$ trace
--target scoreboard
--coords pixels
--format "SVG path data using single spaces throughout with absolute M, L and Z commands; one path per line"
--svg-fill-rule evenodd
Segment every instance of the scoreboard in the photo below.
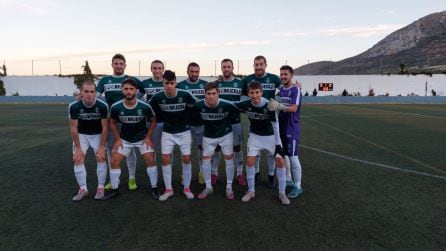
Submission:
M 319 91 L 333 91 L 333 83 L 319 83 Z

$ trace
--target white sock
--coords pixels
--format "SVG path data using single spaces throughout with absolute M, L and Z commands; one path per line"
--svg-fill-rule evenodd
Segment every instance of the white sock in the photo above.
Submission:
M 188 164 L 182 163 L 183 178 L 183 182 L 184 188 L 189 188 L 191 181 L 192 174 L 191 163 Z
M 255 183 L 254 179 L 255 175 L 255 167 L 253 166 L 249 167 L 248 165 L 246 169 L 247 174 L 247 178 L 248 188 L 249 191 L 255 192 Z
M 162 168 L 163 174 L 163 178 L 166 190 L 172 190 L 172 186 L 171 182 L 172 176 L 172 168 L 170 164 L 165 166 L 163 164 Z
M 292 180 L 290 167 L 290 163 L 289 156 L 286 155 L 284 158 L 284 160 L 286 171 L 286 179 L 287 181 L 291 181 Z
M 119 182 L 121 173 L 121 169 L 111 169 L 110 172 L 110 177 L 112 188 L 113 189 L 118 189 L 119 185 Z
M 255 173 L 259 173 L 260 171 L 259 167 L 260 165 L 260 156 L 256 156 L 255 169 Z
M 286 171 L 284 167 L 278 167 L 276 171 L 277 171 L 278 184 L 279 190 L 279 194 L 285 194 L 286 180 Z
M 240 152 L 234 152 L 234 160 L 237 170 L 237 176 L 242 175 L 243 175 L 243 166 L 244 162 L 243 157 L 243 151 L 238 151 Z
M 202 162 L 203 152 L 202 150 L 198 148 L 197 151 L 198 155 L 197 153 L 197 159 L 198 157 L 197 161 L 199 168 L 199 172 L 202 173 Z
M 291 158 L 290 156 L 290 161 L 292 169 L 293 176 L 295 185 L 300 189 L 301 187 L 301 165 L 298 156 L 292 156 Z
M 87 174 L 86 173 L 85 165 L 83 164 L 79 165 L 74 165 L 74 171 L 77 182 L 81 190 L 82 189 L 87 190 L 86 177 Z
M 211 180 L 211 160 L 209 159 L 203 159 L 202 172 L 205 180 L 206 186 L 206 188 L 212 189 Z
M 146 172 L 147 170 L 147 174 L 150 180 L 151 187 L 153 188 L 157 187 L 158 175 L 158 171 L 156 166 L 151 166 L 153 167 L 147 167 Z
M 232 188 L 232 184 L 234 176 L 235 167 L 234 163 L 234 159 L 227 160 L 225 159 L 226 168 L 227 184 L 227 188 Z
M 219 150 L 218 152 L 214 152 L 216 153 L 212 156 L 211 162 L 212 168 L 212 172 L 210 172 L 214 175 L 217 175 L 218 177 L 218 170 L 221 158 L 221 153 Z
M 133 148 L 130 153 L 129 156 L 128 155 L 126 159 L 129 175 L 129 179 L 135 179 L 136 173 L 136 153 L 135 148 Z
M 275 157 L 272 155 L 268 156 L 267 155 L 268 169 L 268 173 L 270 176 L 274 176 L 275 172 Z
M 97 172 L 98 184 L 98 188 L 103 188 L 106 180 L 107 171 L 107 167 L 105 162 L 101 162 L 103 163 L 97 163 Z

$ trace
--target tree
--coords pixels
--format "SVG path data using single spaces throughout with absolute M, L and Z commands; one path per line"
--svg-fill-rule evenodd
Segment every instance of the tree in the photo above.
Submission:
M 0 81 L 0 96 L 5 96 L 6 94 L 6 90 L 4 86 L 4 83 L 1 79 Z
M 3 69 L 3 76 L 7 76 L 7 69 L 4 63 L 2 67 Z
M 74 82 L 78 89 L 80 89 L 81 84 L 85 81 L 88 80 L 95 80 L 96 78 L 97 77 L 93 74 L 88 62 L 88 60 L 84 62 L 86 64 L 81 67 L 83 70 L 83 74 L 79 74 L 74 76 Z

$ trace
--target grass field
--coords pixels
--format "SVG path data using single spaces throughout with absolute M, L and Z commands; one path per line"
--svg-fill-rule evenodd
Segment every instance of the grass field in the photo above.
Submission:
M 0 192 L 0 249 L 63 249 L 67 248 L 106 249 L 258 249 L 402 249 L 406 250 L 445 249 L 446 242 L 446 105 L 304 105 L 302 116 L 301 160 L 303 168 L 303 194 L 288 207 L 280 205 L 275 197 L 276 192 L 262 184 L 258 187 L 255 202 L 245 204 L 239 201 L 246 188 L 234 185 L 237 201 L 228 202 L 224 196 L 224 184 L 220 182 L 209 199 L 188 201 L 182 196 L 179 181 L 180 169 L 177 157 L 174 169 L 174 188 L 177 194 L 165 203 L 152 200 L 146 188 L 147 179 L 141 158 L 138 163 L 137 180 L 140 187 L 135 193 L 122 186 L 122 197 L 106 202 L 95 201 L 91 197 L 79 203 L 72 203 L 71 198 L 77 189 L 71 159 L 71 145 L 65 105 L 0 105 Z M 87 161 L 88 183 L 91 194 L 95 192 L 96 174 L 90 152 Z M 197 193 L 203 188 L 194 182 L 192 192 Z M 267 172 L 264 161 L 261 168 L 264 180 Z M 121 180 L 127 180 L 127 171 L 124 167 Z M 221 168 L 221 178 L 225 174 Z

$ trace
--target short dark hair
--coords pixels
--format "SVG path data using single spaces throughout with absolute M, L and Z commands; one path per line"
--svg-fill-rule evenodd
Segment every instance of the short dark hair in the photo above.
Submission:
M 225 62 L 230 62 L 233 67 L 233 61 L 230 59 L 226 58 L 222 60 L 221 63 L 221 64 Z
M 267 61 L 266 58 L 264 56 L 260 55 L 259 55 L 255 57 L 254 60 L 255 61 L 263 59 L 266 65 Z
M 205 86 L 204 88 L 205 92 L 205 93 L 210 90 L 212 89 L 216 89 L 217 91 L 218 92 L 219 92 L 219 88 L 217 83 L 215 82 L 208 82 Z
M 189 71 L 190 67 L 200 67 L 196 62 L 193 62 L 189 63 L 187 67 L 187 71 Z
M 254 81 L 248 84 L 248 91 L 252 89 L 252 90 L 259 89 L 262 91 L 263 91 L 263 88 L 261 83 L 257 81 Z
M 124 61 L 125 64 L 126 62 L 126 61 L 125 57 L 121 54 L 115 54 L 112 58 L 112 62 L 116 59 L 120 59 Z
M 282 66 L 281 66 L 280 70 L 288 70 L 293 76 L 294 72 L 294 71 L 292 67 L 288 65 L 284 65 Z
M 93 80 L 89 79 L 88 79 L 83 82 L 82 83 L 80 87 L 80 90 L 83 90 L 83 87 L 86 85 L 93 85 L 95 88 L 96 91 L 96 85 Z
M 177 79 L 176 78 L 175 72 L 174 72 L 170 70 L 166 70 L 163 75 L 163 79 L 168 81 L 172 81 Z
M 163 65 L 164 68 L 164 64 L 161 60 L 155 59 L 157 60 L 153 60 L 151 63 L 151 65 L 155 63 L 158 63 Z
M 138 88 L 136 83 L 135 80 L 132 79 L 132 78 L 128 78 L 126 79 L 122 82 L 121 87 L 122 87 L 126 84 L 132 85 L 133 87 Z

